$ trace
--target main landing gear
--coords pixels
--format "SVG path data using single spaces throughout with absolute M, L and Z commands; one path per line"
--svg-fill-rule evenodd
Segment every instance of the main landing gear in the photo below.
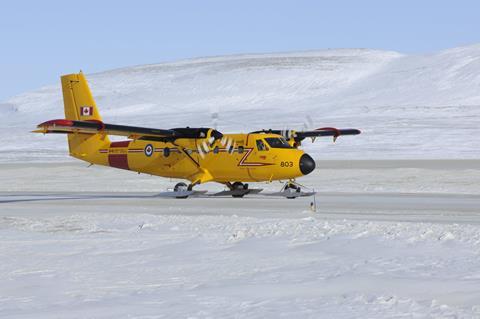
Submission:
M 179 182 L 174 186 L 174 190 L 175 192 L 184 191 L 191 191 L 193 187 L 192 187 L 191 183 L 190 185 L 185 184 L 187 183 Z
M 175 199 L 176 198 L 180 199 L 184 199 L 188 198 L 188 196 L 192 194 L 193 190 L 193 185 L 191 184 L 187 185 L 186 183 L 180 182 L 174 186 Z
M 240 182 L 234 182 L 233 184 L 229 183 L 227 185 L 232 192 L 232 197 L 237 198 L 241 198 L 245 195 L 249 193 L 248 184 L 244 184 Z
M 228 190 L 226 190 L 210 195 L 211 196 L 231 196 L 235 198 L 241 198 L 248 194 L 256 194 L 260 193 L 263 189 L 253 189 L 249 188 L 248 184 L 245 184 L 241 182 L 237 182 L 231 183 L 232 182 L 228 182 L 224 184 L 228 187 Z
M 231 196 L 235 198 L 241 198 L 248 194 L 257 194 L 263 190 L 261 189 L 250 189 L 247 184 L 241 182 L 237 182 L 231 183 L 229 182 L 224 184 L 228 187 L 228 190 L 222 191 L 209 196 Z M 194 191 L 193 188 L 194 185 L 190 184 L 188 185 L 182 182 L 178 182 L 174 187 L 173 192 L 170 192 L 170 196 L 175 198 L 184 199 L 190 196 L 199 195 L 203 195 L 208 191 Z

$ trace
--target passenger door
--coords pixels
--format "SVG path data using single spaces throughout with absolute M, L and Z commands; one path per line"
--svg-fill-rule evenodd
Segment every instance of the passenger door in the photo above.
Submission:
M 269 167 L 271 163 L 271 158 L 270 149 L 268 145 L 263 138 L 256 138 L 254 143 L 252 143 L 253 148 L 250 154 L 246 159 L 243 164 L 248 165 L 250 174 L 252 178 L 259 180 L 269 180 L 271 173 Z

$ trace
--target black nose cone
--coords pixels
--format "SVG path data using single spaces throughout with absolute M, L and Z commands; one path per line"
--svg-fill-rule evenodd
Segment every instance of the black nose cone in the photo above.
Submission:
M 312 172 L 315 168 L 315 162 L 312 157 L 307 154 L 303 154 L 300 159 L 300 163 L 299 164 L 301 173 L 304 175 L 306 175 Z

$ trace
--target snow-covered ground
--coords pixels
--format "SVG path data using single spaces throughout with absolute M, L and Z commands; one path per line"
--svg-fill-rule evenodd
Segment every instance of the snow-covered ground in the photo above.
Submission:
M 0 273 L 0 315 L 5 318 L 220 318 L 404 318 L 480 318 L 480 225 L 381 222 L 336 220 L 327 222 L 322 216 L 300 211 L 291 211 L 292 218 L 222 216 L 223 205 L 213 210 L 214 216 L 173 214 L 169 215 L 142 214 L 141 210 L 105 213 L 87 205 L 71 207 L 69 212 L 47 216 L 0 217 L 0 231 L 2 242 Z M 158 203 L 159 213 L 165 209 Z
M 101 167 L 88 167 L 79 163 L 0 164 L 0 178 L 10 181 L 0 185 L 0 317 L 11 318 L 91 317 L 100 318 L 130 317 L 135 318 L 266 318 L 290 317 L 331 318 L 480 318 L 480 180 L 479 161 L 333 161 L 317 163 L 320 168 L 301 182 L 318 188 L 316 213 L 310 210 L 311 197 L 293 200 L 256 196 L 242 199 L 222 198 L 195 198 L 184 200 L 161 198 L 154 195 L 174 185 L 175 181 Z M 280 188 L 280 183 L 253 185 L 270 191 Z M 205 185 L 198 189 L 220 190 L 219 186 Z
M 185 126 L 211 126 L 213 113 L 219 113 L 218 128 L 224 132 L 250 131 L 265 128 L 302 128 L 310 115 L 314 127 L 331 126 L 360 128 L 364 135 L 339 139 L 335 146 L 326 138 L 314 144 L 306 144 L 306 149 L 318 159 L 458 158 L 480 158 L 480 60 L 480 44 L 423 55 L 405 55 L 394 52 L 363 49 L 330 50 L 277 54 L 247 55 L 194 59 L 176 62 L 132 67 L 88 75 L 89 82 L 105 122 L 165 128 Z M 29 132 L 37 124 L 45 120 L 64 117 L 60 84 L 56 84 L 16 96 L 0 104 L 0 129 L 10 133 L 0 135 L 0 161 L 7 162 L 14 158 L 32 161 L 61 160 L 66 149 L 63 136 L 33 136 Z

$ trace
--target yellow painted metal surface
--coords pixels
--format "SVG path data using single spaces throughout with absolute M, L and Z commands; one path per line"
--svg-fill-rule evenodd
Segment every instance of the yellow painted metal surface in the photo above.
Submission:
M 296 177 L 302 176 L 299 165 L 300 158 L 305 152 L 295 148 L 270 148 L 264 139 L 270 137 L 280 138 L 281 136 L 273 134 L 258 133 L 254 134 L 224 134 L 224 137 L 234 141 L 228 150 L 219 140 L 209 147 L 208 152 L 201 150 L 202 145 L 209 137 L 195 139 L 191 138 L 177 139 L 173 142 L 162 142 L 138 140 L 133 139 L 121 142 L 111 142 L 106 134 L 100 134 L 68 133 L 68 140 L 70 155 L 81 160 L 95 164 L 115 167 L 165 177 L 185 179 L 195 184 L 213 181 L 223 183 L 236 181 L 245 182 L 255 182 L 292 179 Z M 80 73 L 61 76 L 66 120 L 101 121 L 101 116 L 93 98 L 84 75 Z M 267 148 L 262 150 L 257 147 L 257 140 L 261 140 Z

